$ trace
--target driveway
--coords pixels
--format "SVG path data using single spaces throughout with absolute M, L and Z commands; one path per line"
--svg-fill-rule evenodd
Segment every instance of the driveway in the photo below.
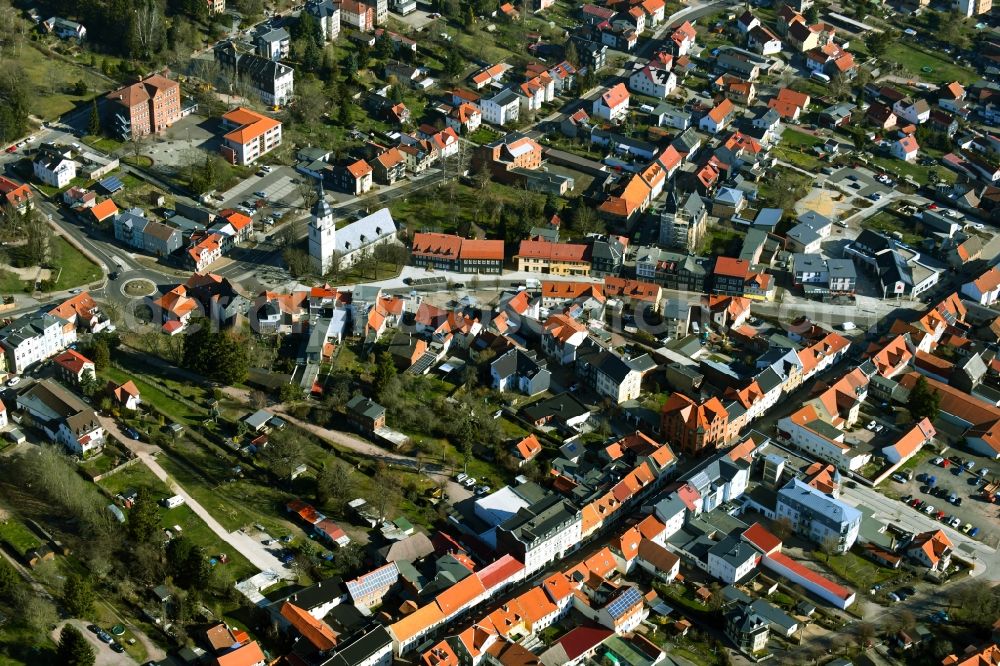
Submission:
M 94 648 L 96 653 L 95 666 L 134 666 L 138 663 L 126 653 L 116 653 L 106 644 L 101 642 L 94 633 L 87 629 L 87 624 L 77 619 L 70 619 L 57 624 L 51 635 L 53 640 L 58 643 L 60 633 L 64 625 L 68 623 L 73 624 L 83 635 Z
M 218 537 L 242 555 L 260 570 L 273 572 L 282 578 L 292 578 L 293 576 L 273 553 L 268 550 L 258 541 L 241 531 L 229 532 L 186 491 L 170 478 L 166 471 L 161 467 L 152 454 L 144 451 L 136 452 L 140 459 L 156 476 L 167 484 L 171 491 L 184 498 L 186 503 L 209 527 Z

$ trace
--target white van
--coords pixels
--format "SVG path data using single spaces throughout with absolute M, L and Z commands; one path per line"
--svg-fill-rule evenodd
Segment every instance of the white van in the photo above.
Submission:
M 810 75 L 810 79 L 816 80 L 821 82 L 825 84 L 829 84 L 831 80 L 829 76 L 821 72 L 815 71 Z
M 847 331 L 851 331 L 856 329 L 856 325 L 851 321 L 846 321 L 841 325 L 841 329 L 846 332 Z

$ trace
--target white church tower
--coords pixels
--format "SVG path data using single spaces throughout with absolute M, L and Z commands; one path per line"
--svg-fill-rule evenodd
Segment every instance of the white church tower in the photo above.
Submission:
M 320 275 L 324 275 L 330 270 L 335 252 L 335 225 L 333 212 L 326 200 L 321 181 L 318 185 L 318 199 L 313 208 L 308 230 L 309 252 L 314 268 Z

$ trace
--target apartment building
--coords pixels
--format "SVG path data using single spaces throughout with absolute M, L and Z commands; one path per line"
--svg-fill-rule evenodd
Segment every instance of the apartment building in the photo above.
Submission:
M 222 154 L 233 164 L 248 165 L 279 146 L 282 140 L 282 125 L 280 121 L 255 112 L 240 106 L 222 116 L 222 128 L 229 131 L 223 136 Z
M 8 372 L 20 373 L 34 363 L 50 358 L 72 343 L 76 341 L 76 328 L 66 320 L 44 312 L 34 312 L 19 318 L 0 330 L 0 343 L 6 355 Z
M 552 493 L 527 508 L 519 510 L 517 514 L 500 525 L 496 532 L 498 551 L 508 553 L 524 563 L 526 577 L 538 571 L 551 562 L 560 559 L 577 547 L 581 540 L 581 511 L 557 494 Z
M 216 46 L 214 52 L 215 60 L 230 78 L 230 80 L 237 82 L 237 87 L 247 85 L 257 93 L 264 104 L 270 106 L 284 106 L 291 100 L 294 92 L 294 69 L 269 58 L 250 53 L 240 53 L 232 42 L 227 41 Z
M 819 544 L 830 543 L 836 552 L 848 552 L 858 538 L 861 520 L 861 514 L 857 509 L 814 488 L 797 479 L 793 479 L 779 491 L 775 511 L 776 519 L 786 518 L 790 520 L 797 534 L 805 536 Z
M 545 241 L 521 240 L 518 251 L 514 258 L 517 264 L 517 270 L 538 273 L 558 275 L 587 275 L 591 269 L 591 263 L 588 258 L 589 246 L 580 244 L 564 243 L 553 243 Z

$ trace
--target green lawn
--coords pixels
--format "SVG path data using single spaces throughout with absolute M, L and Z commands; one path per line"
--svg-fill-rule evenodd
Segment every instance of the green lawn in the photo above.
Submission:
M 919 235 L 915 234 L 913 228 L 892 212 L 884 210 L 879 212 L 863 221 L 861 226 L 882 232 L 889 235 L 895 232 L 900 233 L 903 238 L 903 242 L 911 246 L 920 243 L 922 239 Z
M 852 552 L 848 552 L 840 555 L 831 555 L 827 561 L 825 554 L 817 553 L 813 554 L 815 559 L 860 591 L 866 591 L 876 584 L 894 580 L 902 575 L 902 571 L 882 567 Z
M 53 241 L 54 247 L 59 257 L 58 263 L 60 270 L 58 278 L 54 286 L 55 291 L 65 290 L 95 282 L 101 279 L 101 269 L 78 250 L 61 237 L 54 237 Z
M 907 176 L 914 178 L 917 182 L 924 184 L 928 182 L 928 175 L 932 168 L 944 182 L 954 182 L 957 178 L 957 173 L 941 165 L 936 165 L 932 167 L 928 167 L 885 156 L 875 156 L 869 161 L 873 164 L 898 177 Z
M 924 51 L 908 43 L 897 41 L 890 46 L 884 55 L 884 59 L 898 63 L 906 70 L 916 78 L 930 82 L 943 83 L 958 81 L 964 85 L 975 81 L 980 78 L 973 70 L 956 64 L 946 56 Z M 924 67 L 931 68 L 931 72 L 922 71 Z
M 803 132 L 790 128 L 786 128 L 782 134 L 781 139 L 781 145 L 805 149 L 811 148 L 812 146 L 824 144 L 824 140 L 809 133 Z
M 0 270 L 0 294 L 20 293 L 26 291 L 27 284 L 26 281 L 22 280 L 15 274 L 9 271 L 4 270 Z
M 75 108 L 78 104 L 85 103 L 92 97 L 95 91 L 106 91 L 110 84 L 84 68 L 64 61 L 42 52 L 38 46 L 27 43 L 18 52 L 16 59 L 19 71 L 23 72 L 35 91 L 29 99 L 31 113 L 45 119 L 53 119 Z M 89 90 L 85 96 L 76 95 L 70 88 L 81 79 L 87 83 Z
M 738 230 L 723 227 L 711 226 L 707 230 L 702 249 L 702 254 L 713 254 L 730 255 L 737 249 L 737 245 L 744 236 Z
M 229 559 L 228 563 L 215 565 L 228 567 L 236 580 L 253 574 L 256 570 L 244 557 L 222 542 L 201 518 L 196 515 L 190 507 L 182 505 L 171 509 L 160 508 L 162 527 L 176 533 L 175 526 L 180 526 L 182 535 L 205 547 L 211 556 L 218 558 L 219 553 L 225 553 Z M 102 480 L 99 484 L 112 496 L 128 489 L 147 489 L 158 501 L 173 494 L 165 483 L 159 479 L 143 464 L 135 464 Z M 206 506 L 215 518 L 220 518 L 212 509 Z M 161 454 L 160 459 L 161 464 L 167 462 Z M 189 488 L 182 483 L 186 491 Z
M 17 553 L 22 556 L 29 551 L 42 545 L 40 541 L 23 523 L 12 517 L 0 524 L 0 540 L 5 542 Z

